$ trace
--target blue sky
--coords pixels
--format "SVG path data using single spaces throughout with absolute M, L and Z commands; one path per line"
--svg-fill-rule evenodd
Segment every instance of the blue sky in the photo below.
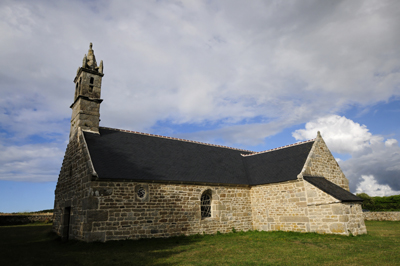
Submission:
M 34 211 L 53 207 L 55 185 L 67 145 L 74 88 L 73 80 L 91 41 L 98 62 L 104 60 L 104 75 L 102 87 L 101 126 L 146 132 L 260 151 L 314 138 L 319 130 L 349 180 L 351 192 L 365 192 L 371 195 L 385 195 L 400 194 L 400 133 L 399 129 L 400 99 L 400 3 L 396 1 L 227 1 L 6 1 L 0 4 L 0 212 Z

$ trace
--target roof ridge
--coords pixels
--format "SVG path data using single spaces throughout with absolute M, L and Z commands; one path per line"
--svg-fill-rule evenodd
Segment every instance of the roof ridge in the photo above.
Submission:
M 249 156 L 256 155 L 260 154 L 274 151 L 279 150 L 290 147 L 296 146 L 307 143 L 315 141 L 315 139 L 310 139 L 305 141 L 299 142 L 292 144 L 287 145 L 275 148 L 263 151 L 251 153 L 252 154 L 240 154 L 245 157 Z
M 186 142 L 198 144 L 215 147 L 224 148 L 228 149 L 241 151 L 254 153 L 254 151 L 236 148 L 220 145 L 207 143 L 203 142 L 196 141 L 178 138 L 171 137 L 160 135 L 148 133 L 141 132 L 128 130 L 112 128 L 108 127 L 99 127 L 99 128 L 117 131 L 142 135 L 148 136 L 161 138 Z

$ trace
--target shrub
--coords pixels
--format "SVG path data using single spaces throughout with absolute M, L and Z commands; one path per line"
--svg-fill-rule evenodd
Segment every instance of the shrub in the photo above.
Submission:
M 360 194 L 356 194 L 356 195 L 364 200 L 362 204 L 362 209 L 373 210 L 374 208 L 374 202 L 373 198 L 371 198 L 368 194 L 364 193 L 358 193 Z
M 374 197 L 370 197 L 368 194 L 364 193 L 359 193 L 361 194 L 357 194 L 357 196 L 363 199 L 362 208 L 365 209 L 372 211 L 400 211 L 400 195 L 388 196 L 379 197 L 379 196 Z

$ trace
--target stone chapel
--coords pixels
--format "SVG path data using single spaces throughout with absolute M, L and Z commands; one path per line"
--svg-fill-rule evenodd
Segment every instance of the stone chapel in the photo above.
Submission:
M 203 233 L 210 234 L 250 230 L 311 232 L 346 235 L 366 234 L 366 230 L 361 207 L 362 200 L 349 192 L 348 181 L 319 133 L 315 139 L 265 151 L 257 152 L 151 134 L 99 126 L 103 61 L 98 65 L 91 45 L 76 73 L 74 101 L 70 107 L 72 111 L 70 136 L 55 192 L 53 229 L 65 240 L 74 239 L 90 242 L 128 239 L 155 238 Z

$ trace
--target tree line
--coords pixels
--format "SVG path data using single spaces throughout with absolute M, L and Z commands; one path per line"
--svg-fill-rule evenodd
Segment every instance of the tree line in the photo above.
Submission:
M 360 194 L 356 194 L 356 195 L 364 200 L 362 204 L 362 206 L 363 210 L 376 211 L 376 212 L 381 211 L 400 211 L 400 195 L 388 196 L 379 197 L 379 196 L 374 197 L 370 197 L 368 194 L 364 193 L 358 193 Z

